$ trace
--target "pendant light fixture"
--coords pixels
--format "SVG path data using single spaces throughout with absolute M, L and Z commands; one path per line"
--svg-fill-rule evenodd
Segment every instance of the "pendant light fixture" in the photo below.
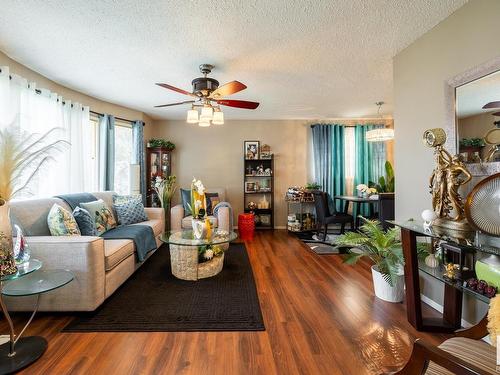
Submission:
M 194 123 L 198 123 L 199 121 L 198 111 L 196 109 L 192 108 L 191 110 L 188 110 L 187 115 L 187 123 L 194 124 Z
M 390 140 L 394 139 L 394 129 L 390 128 L 384 128 L 386 127 L 383 128 L 373 129 L 366 132 L 366 140 L 369 142 L 381 142 Z M 377 113 L 380 119 L 382 120 L 383 118 L 381 114 L 380 115 L 381 106 L 385 103 L 381 101 L 374 103 L 378 106 L 378 110 Z
M 212 124 L 217 125 L 223 125 L 224 123 L 224 116 L 223 112 L 219 109 L 216 109 L 214 113 L 213 112 Z

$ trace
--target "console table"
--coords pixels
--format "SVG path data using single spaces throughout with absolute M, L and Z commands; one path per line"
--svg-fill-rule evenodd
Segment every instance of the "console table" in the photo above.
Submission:
M 407 314 L 408 320 L 413 327 L 419 331 L 442 332 L 451 333 L 461 327 L 462 299 L 464 292 L 488 304 L 490 299 L 467 288 L 466 288 L 461 280 L 452 281 L 443 277 L 443 268 L 428 268 L 424 262 L 419 262 L 417 255 L 417 237 L 430 237 L 447 242 L 469 247 L 476 251 L 479 257 L 482 253 L 500 255 L 500 239 L 473 232 L 453 231 L 438 227 L 426 228 L 421 221 L 411 220 L 407 221 L 391 221 L 390 223 L 400 227 L 403 251 L 405 262 L 404 268 L 405 274 Z M 442 318 L 430 318 L 422 316 L 421 298 L 419 278 L 419 270 L 444 283 L 444 298 Z

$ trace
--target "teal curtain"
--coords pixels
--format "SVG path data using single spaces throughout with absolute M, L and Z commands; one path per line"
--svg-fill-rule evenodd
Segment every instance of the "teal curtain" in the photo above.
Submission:
M 105 114 L 99 117 L 99 180 L 100 190 L 105 191 L 110 191 L 114 190 L 115 154 L 115 121 L 114 116 Z
M 366 139 L 366 133 L 370 130 L 382 127 L 384 125 L 356 125 L 355 130 L 355 169 L 354 184 L 355 194 L 357 194 L 356 186 L 360 184 L 369 185 L 370 182 L 376 182 L 380 176 L 384 176 L 385 172 L 384 166 L 386 159 L 386 149 L 385 142 L 368 142 Z M 355 207 L 353 213 L 355 217 L 358 215 L 369 216 L 369 208 L 368 204 L 362 204 L 359 212 L 358 213 Z
M 144 122 L 140 121 L 134 121 L 132 124 L 133 140 L 132 163 L 140 165 L 140 190 L 142 198 L 143 204 L 146 205 L 146 197 L 147 193 L 146 182 L 145 156 L 144 145 L 144 134 L 143 130 Z
M 330 211 L 339 210 L 342 207 L 333 207 L 333 196 L 345 194 L 345 166 L 344 161 L 345 157 L 344 136 L 344 126 L 335 124 L 315 124 L 311 126 L 314 155 L 314 170 L 316 182 L 321 185 L 321 189 L 329 194 L 329 199 Z

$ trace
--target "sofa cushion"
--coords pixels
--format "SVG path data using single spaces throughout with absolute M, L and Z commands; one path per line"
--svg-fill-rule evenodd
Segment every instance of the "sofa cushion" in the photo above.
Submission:
M 10 202 L 11 215 L 15 217 L 17 223 L 23 230 L 27 236 L 51 236 L 47 221 L 48 214 L 54 204 L 57 204 L 66 209 L 71 210 L 69 206 L 62 200 L 58 198 L 44 198 L 41 199 L 14 200 Z
M 114 203 L 114 207 L 119 224 L 126 225 L 143 222 L 148 220 L 142 201 L 141 201 L 136 198 L 134 198 L 127 201 L 119 202 Z
M 71 212 L 56 203 L 52 207 L 47 216 L 47 221 L 51 236 L 80 236 L 81 234 L 77 223 Z
M 85 203 L 81 203 L 80 206 L 88 211 L 94 222 L 98 235 L 100 235 L 109 230 L 117 226 L 114 216 L 109 207 L 102 199 L 98 199 L 100 200 Z
M 73 210 L 73 215 L 77 223 L 81 233 L 84 236 L 98 236 L 93 219 L 88 211 L 80 207 L 76 207 L 74 211 Z
M 499 374 L 496 371 L 496 348 L 481 340 L 476 340 L 460 337 L 455 337 L 447 340 L 440 345 L 439 348 L 454 355 L 455 356 L 491 374 Z M 431 361 L 425 375 L 453 375 L 453 373 L 440 366 L 439 366 L 432 362 Z
M 114 240 L 105 240 L 104 243 L 105 269 L 107 272 L 115 267 L 126 258 L 134 253 L 134 245 L 132 240 L 126 239 L 118 239 Z
M 192 229 L 192 216 L 188 216 L 184 218 L 183 217 L 181 225 L 183 229 Z M 216 217 L 212 216 L 208 216 L 208 218 L 213 228 L 215 228 L 218 226 L 218 222 Z
M 157 236 L 161 234 L 162 232 L 163 227 L 162 220 L 158 219 L 152 219 L 150 220 L 144 221 L 139 223 L 131 224 L 134 225 L 148 225 L 152 227 L 153 229 L 154 235 Z

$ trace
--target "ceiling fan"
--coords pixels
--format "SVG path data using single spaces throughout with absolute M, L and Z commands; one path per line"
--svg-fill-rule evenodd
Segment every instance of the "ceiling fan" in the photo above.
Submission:
M 217 80 L 207 77 L 215 66 L 208 64 L 203 64 L 199 66 L 200 72 L 205 76 L 196 78 L 192 82 L 192 92 L 181 89 L 165 83 L 156 83 L 156 85 L 191 97 L 194 99 L 180 102 L 158 105 L 154 108 L 160 108 L 186 104 L 191 104 L 192 109 L 188 111 L 187 123 L 199 123 L 200 126 L 210 126 L 210 121 L 214 124 L 224 124 L 223 114 L 219 106 L 226 106 L 245 109 L 255 109 L 259 106 L 259 102 L 255 102 L 240 100 L 231 100 L 223 98 L 241 91 L 248 87 L 239 81 L 232 81 L 221 86 Z M 199 116 L 196 107 L 201 107 L 201 112 Z

